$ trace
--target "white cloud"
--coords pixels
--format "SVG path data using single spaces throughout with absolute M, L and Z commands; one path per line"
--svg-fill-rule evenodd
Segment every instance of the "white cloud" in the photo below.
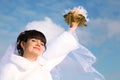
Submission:
M 8 31 L 4 29 L 0 29 L 0 35 L 5 35 L 9 34 L 9 31 Z
M 80 42 L 86 45 L 98 45 L 105 42 L 110 39 L 114 39 L 115 38 L 119 40 L 120 38 L 119 39 L 120 31 L 120 26 L 119 28 L 120 22 L 116 20 L 102 19 L 91 19 L 90 24 L 84 29 L 83 30 L 81 29 L 77 31 L 78 37 Z
M 104 42 L 105 38 L 104 40 L 103 34 L 102 36 L 101 33 L 103 28 L 100 26 L 104 26 L 102 25 L 104 24 L 100 19 L 92 20 L 91 18 L 90 23 L 90 25 L 89 23 L 87 27 L 78 29 L 77 32 L 79 40 L 79 42 L 85 45 L 97 45 L 103 42 Z M 100 23 L 102 22 L 102 24 Z
M 9 16 L 9 15 L 4 15 L 4 14 L 2 14 L 0 15 L 0 20 L 2 20 L 2 22 L 10 22 L 10 21 L 16 21 L 18 19 L 12 16 Z M 2 23 L 1 23 L 2 24 Z M 4 24 L 4 23 L 3 24 Z
M 0 28 L 4 26 L 5 24 L 2 22 L 0 22 Z
M 28 16 L 32 16 L 37 14 L 32 10 L 26 8 L 20 7 L 19 6 L 16 10 L 17 12 L 23 15 Z
M 118 20 L 102 19 L 95 19 L 97 20 L 92 20 L 91 23 L 94 28 L 95 26 L 97 30 L 97 28 L 100 29 L 101 33 L 102 31 L 106 31 L 106 37 L 108 38 L 112 37 L 111 38 L 115 36 L 120 35 L 120 29 L 119 24 L 120 26 L 120 21 Z
M 88 27 L 81 29 L 80 27 L 77 31 L 78 38 L 80 42 L 81 43 L 85 45 L 98 45 L 105 42 L 110 39 L 113 39 L 115 37 L 119 37 L 120 33 L 120 30 L 119 25 L 120 25 L 119 21 L 104 19 L 91 19 L 90 24 L 89 26 L 88 24 Z M 44 31 L 42 32 L 47 36 L 48 40 L 52 38 L 54 36 L 56 36 L 65 30 L 60 26 L 53 22 L 50 18 L 46 17 L 45 20 L 41 21 L 34 21 L 29 23 L 26 28 L 29 29 L 27 28 L 32 29 L 30 28 L 34 29 L 33 28 L 37 29 L 36 28 L 40 30 L 40 31 Z
M 109 21 L 107 25 L 108 31 L 108 37 L 119 36 L 120 34 L 120 21 L 116 21 L 110 20 L 112 21 Z
M 120 72 L 108 72 L 110 73 L 106 73 L 105 76 L 106 80 L 119 80 L 120 78 Z

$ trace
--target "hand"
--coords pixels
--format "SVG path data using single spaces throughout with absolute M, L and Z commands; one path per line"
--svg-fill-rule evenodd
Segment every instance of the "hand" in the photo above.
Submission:
M 75 27 L 77 27 L 79 23 L 77 22 L 73 22 L 70 24 L 70 28 Z
M 70 26 L 69 32 L 71 32 L 71 33 L 75 31 L 77 29 L 78 25 L 78 23 L 76 22 L 72 22 Z

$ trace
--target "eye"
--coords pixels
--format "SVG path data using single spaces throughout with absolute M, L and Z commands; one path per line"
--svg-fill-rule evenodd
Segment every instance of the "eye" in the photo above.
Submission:
M 32 42 L 36 42 L 38 40 L 35 39 L 31 39 Z
M 41 45 L 44 46 L 44 44 L 45 43 L 41 42 Z

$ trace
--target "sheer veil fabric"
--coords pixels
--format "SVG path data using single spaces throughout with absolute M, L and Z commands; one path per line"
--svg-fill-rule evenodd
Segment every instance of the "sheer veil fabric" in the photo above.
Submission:
M 105 80 L 103 75 L 98 72 L 93 66 L 92 68 L 92 64 L 96 61 L 96 57 L 86 48 L 83 45 L 79 44 L 79 48 L 78 48 L 75 50 L 71 52 L 67 55 L 66 56 L 63 61 L 54 68 L 51 72 L 53 79 L 54 80 Z M 39 22 L 40 21 L 35 21 L 31 23 L 28 24 L 25 28 L 25 30 L 29 30 L 33 29 L 43 32 L 47 38 L 48 42 L 50 43 L 52 40 L 54 38 L 60 34 L 65 30 L 59 26 L 59 27 L 55 24 L 48 18 L 45 18 L 45 21 Z M 2 58 L 0 66 L 1 65 L 2 65 L 6 64 L 9 60 L 9 58 L 15 50 L 16 44 L 13 44 L 9 46 L 7 51 L 6 52 L 4 57 Z M 54 54 L 51 54 L 51 56 L 54 56 Z M 51 52 L 53 52 L 52 50 Z M 53 25 L 50 25 L 51 24 Z

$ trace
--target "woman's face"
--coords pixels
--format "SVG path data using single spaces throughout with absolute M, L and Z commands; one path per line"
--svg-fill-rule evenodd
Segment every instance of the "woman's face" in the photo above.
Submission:
M 28 41 L 26 42 L 21 42 L 21 45 L 24 51 L 24 52 L 23 56 L 25 54 L 29 55 L 38 56 L 42 54 L 44 50 L 45 46 L 44 48 L 44 44 L 45 43 L 41 42 L 41 40 L 33 38 L 32 39 L 28 39 Z

